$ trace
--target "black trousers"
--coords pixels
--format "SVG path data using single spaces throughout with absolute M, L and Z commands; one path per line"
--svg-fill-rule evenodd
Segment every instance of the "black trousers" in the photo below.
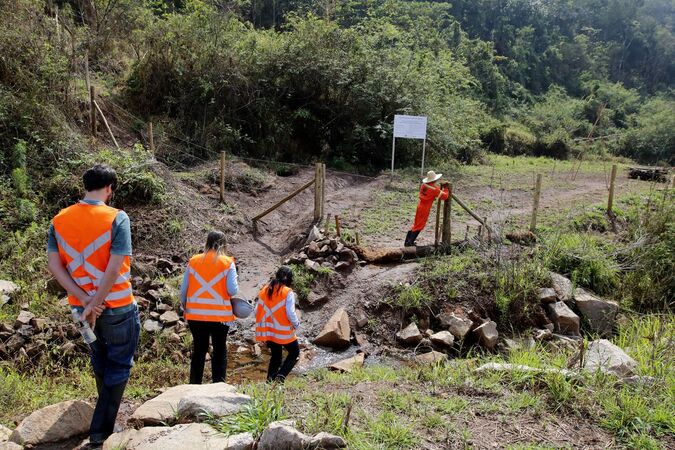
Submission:
M 269 381 L 284 381 L 299 359 L 300 351 L 298 341 L 296 340 L 287 344 L 280 344 L 268 341 L 267 344 L 271 351 L 271 357 L 268 370 L 267 379 Z M 282 349 L 285 348 L 288 353 L 286 359 L 282 361 Z
M 201 384 L 203 376 L 206 355 L 209 348 L 209 338 L 213 346 L 213 352 L 211 360 L 212 368 L 212 382 L 225 382 L 227 361 L 227 350 L 226 343 L 229 326 L 219 322 L 195 321 L 187 321 L 193 337 L 193 348 L 190 371 L 190 384 Z

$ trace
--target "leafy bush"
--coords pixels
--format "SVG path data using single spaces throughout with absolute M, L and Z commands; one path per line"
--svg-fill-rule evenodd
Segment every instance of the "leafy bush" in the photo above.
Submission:
M 517 260 L 507 262 L 496 269 L 496 288 L 494 293 L 496 305 L 503 321 L 510 324 L 512 328 L 517 329 L 525 328 L 534 324 L 535 313 L 541 308 L 538 296 L 538 290 L 545 283 L 548 273 L 539 260 Z
M 662 96 L 650 99 L 645 102 L 633 119 L 633 125 L 626 133 L 620 152 L 625 155 L 647 163 L 661 163 L 669 165 L 675 164 L 675 115 L 673 111 L 675 107 L 675 100 Z
M 564 233 L 551 238 L 547 243 L 546 260 L 551 270 L 569 275 L 574 283 L 588 288 L 601 295 L 613 293 L 619 286 L 619 267 L 610 250 L 609 246 L 598 238 L 590 235 L 578 233 Z
M 385 297 L 384 302 L 394 307 L 399 308 L 405 312 L 421 309 L 429 305 L 433 302 L 434 298 L 419 286 L 413 285 L 400 285 L 400 284 L 393 287 L 393 291 L 389 296 Z
M 576 231 L 583 232 L 595 231 L 603 233 L 609 230 L 610 226 L 609 222 L 605 213 L 605 210 L 601 208 L 594 208 L 593 210 L 587 211 L 573 218 L 572 223 L 573 223 L 573 227 Z

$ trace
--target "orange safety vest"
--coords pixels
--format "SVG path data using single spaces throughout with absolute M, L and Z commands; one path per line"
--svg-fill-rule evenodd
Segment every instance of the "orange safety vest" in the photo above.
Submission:
M 105 205 L 92 205 L 81 202 L 62 210 L 53 219 L 53 225 L 59 253 L 62 262 L 77 285 L 90 295 L 95 294 L 106 270 L 110 257 L 110 250 L 112 242 L 112 227 L 119 210 Z M 119 271 L 119 275 L 105 299 L 104 303 L 107 308 L 117 308 L 129 305 L 134 301 L 130 279 L 130 257 L 126 256 Z M 81 302 L 74 296 L 68 295 L 69 305 L 76 306 L 82 306 Z
M 276 289 L 270 297 L 268 294 L 268 284 L 259 291 L 258 296 L 260 300 L 257 305 L 256 316 L 256 341 L 269 341 L 281 344 L 287 344 L 296 340 L 295 331 L 287 316 L 285 308 L 287 295 L 293 290 L 289 287 L 285 286 L 281 286 Z
M 227 289 L 227 274 L 234 260 L 224 255 L 217 256 L 212 252 L 194 255 L 188 263 L 188 280 L 187 299 L 184 316 L 186 320 L 213 322 L 229 322 L 234 320 L 231 302 Z

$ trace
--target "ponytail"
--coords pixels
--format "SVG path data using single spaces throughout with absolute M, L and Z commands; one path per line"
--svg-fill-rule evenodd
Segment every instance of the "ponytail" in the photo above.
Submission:
M 225 234 L 219 231 L 212 231 L 208 234 L 205 247 L 204 258 L 210 252 L 215 252 L 215 260 L 224 252 L 226 243 L 226 239 Z
M 283 286 L 291 287 L 293 282 L 293 272 L 291 268 L 287 266 L 283 266 L 278 269 L 275 276 L 268 285 L 268 296 L 272 296 L 276 290 Z

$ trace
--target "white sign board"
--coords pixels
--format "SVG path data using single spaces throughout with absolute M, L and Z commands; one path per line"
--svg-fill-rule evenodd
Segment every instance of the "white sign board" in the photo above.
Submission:
M 394 137 L 424 139 L 426 138 L 427 118 L 426 116 L 395 115 L 394 120 Z

